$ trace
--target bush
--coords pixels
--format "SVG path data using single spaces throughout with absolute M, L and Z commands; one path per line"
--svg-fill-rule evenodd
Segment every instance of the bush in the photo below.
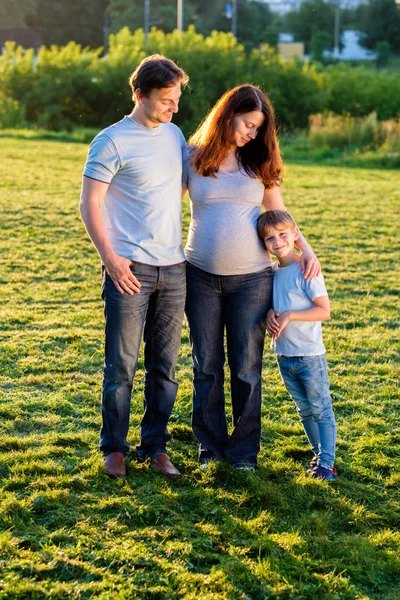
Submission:
M 20 128 L 26 126 L 25 111 L 21 107 L 17 100 L 15 100 L 4 95 L 4 93 L 0 92 L 0 127 L 5 129 L 10 128 Z
M 324 115 L 318 114 L 310 117 L 309 140 L 310 147 L 315 148 L 326 148 L 345 150 L 357 148 L 363 151 L 383 149 L 387 151 L 396 151 L 400 150 L 400 120 L 378 121 L 376 113 L 371 113 L 367 118 L 356 118 L 349 115 L 340 116 L 329 113 Z
M 307 127 L 309 116 L 326 110 L 358 116 L 365 116 L 376 110 L 378 120 L 395 118 L 400 111 L 400 78 L 382 72 L 378 73 L 344 65 L 331 67 L 323 71 L 307 62 L 281 59 L 268 45 L 253 51 L 248 55 L 231 33 L 214 32 L 206 38 L 190 27 L 186 32 L 176 31 L 167 34 L 153 27 L 146 47 L 143 29 L 131 33 L 126 27 L 110 38 L 108 55 L 101 58 L 101 49 L 89 49 L 72 42 L 63 47 L 42 47 L 36 57 L 33 50 L 25 51 L 14 43 L 8 43 L 0 61 L 0 126 L 4 127 L 29 125 L 58 131 L 71 130 L 76 127 L 104 127 L 120 119 L 132 109 L 131 91 L 128 85 L 128 77 L 144 56 L 157 52 L 162 53 L 176 61 L 187 71 L 191 78 L 188 90 L 182 96 L 180 111 L 174 120 L 181 126 L 186 136 L 192 132 L 218 98 L 228 89 L 238 84 L 248 82 L 260 85 L 269 95 L 274 106 L 280 129 L 290 131 Z
M 146 48 L 143 29 L 132 33 L 126 28 L 110 37 L 109 54 L 100 59 L 101 50 L 90 50 L 72 42 L 63 47 L 41 48 L 36 58 L 31 50 L 26 52 L 10 42 L 0 62 L 0 84 L 10 98 L 17 101 L 25 109 L 27 121 L 39 127 L 57 130 L 67 130 L 77 126 L 105 126 L 119 119 L 132 109 L 131 91 L 128 85 L 128 77 L 145 55 L 160 52 L 178 62 L 190 75 L 190 86 L 182 97 L 180 111 L 175 120 L 188 136 L 192 132 L 218 98 L 229 88 L 244 82 L 256 83 L 268 92 L 275 106 L 280 125 L 286 129 L 305 126 L 309 115 L 321 109 L 321 79 L 316 70 L 297 61 L 283 61 L 269 48 L 254 50 L 248 58 L 243 46 L 229 33 L 214 32 L 206 38 L 191 27 L 184 33 L 176 30 L 168 35 L 153 27 Z
M 326 110 L 339 114 L 349 114 L 356 117 L 364 117 L 375 111 L 379 120 L 391 119 L 398 117 L 400 113 L 400 79 L 397 74 L 392 74 L 382 71 L 378 72 L 369 70 L 363 67 L 353 67 L 343 64 L 333 66 L 329 66 L 323 74 L 324 81 L 323 85 L 326 92 Z

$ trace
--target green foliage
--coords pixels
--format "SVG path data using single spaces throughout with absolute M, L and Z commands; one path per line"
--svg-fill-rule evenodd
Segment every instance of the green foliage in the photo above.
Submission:
M 327 42 L 326 46 L 333 47 L 334 39 L 335 5 L 335 0 L 304 0 L 300 5 L 298 10 L 288 13 L 286 20 L 287 30 L 293 33 L 296 40 L 305 43 L 306 52 L 311 52 L 311 42 L 314 36 L 319 32 L 324 33 Z
M 31 124 L 41 128 L 63 130 L 78 127 L 105 127 L 118 120 L 132 109 L 131 91 L 128 84 L 128 77 L 145 55 L 160 52 L 177 61 L 190 74 L 190 84 L 182 97 L 180 110 L 175 120 L 187 136 L 192 133 L 214 103 L 228 88 L 247 82 L 259 85 L 268 93 L 275 108 L 280 130 L 289 131 L 307 126 L 309 116 L 327 110 L 340 114 L 348 113 L 354 116 L 365 116 L 376 110 L 379 119 L 395 118 L 400 111 L 400 79 L 395 75 L 342 65 L 332 66 L 324 71 L 318 66 L 296 60 L 284 60 L 269 46 L 254 49 L 248 54 L 243 46 L 229 33 L 215 31 L 206 38 L 190 26 L 188 31 L 167 33 L 155 28 L 151 30 L 146 47 L 143 30 L 139 29 L 132 34 L 127 27 L 110 36 L 109 53 L 101 58 L 101 49 L 93 50 L 71 42 L 65 46 L 42 47 L 36 58 L 32 50 L 24 51 L 13 43 L 8 43 L 0 64 L 0 88 L 8 101 L 1 101 L 0 118 L 3 127 Z M 18 106 L 21 112 L 20 122 L 14 117 Z
M 21 2 L 14 0 L 1 0 L 0 5 L 0 23 L 2 29 L 15 28 L 24 28 L 27 23 L 27 19 L 35 12 L 36 6 L 36 0 L 25 0 Z
M 18 128 L 26 126 L 25 113 L 21 108 L 18 102 L 12 98 L 7 97 L 3 92 L 0 92 L 0 127 L 5 129 L 10 128 Z
M 269 47 L 264 47 L 257 51 L 253 51 L 246 64 L 246 69 L 251 82 L 261 85 L 268 93 L 276 111 L 278 121 L 281 130 L 293 130 L 297 128 L 307 127 L 309 115 L 322 111 L 324 96 L 322 87 L 323 79 L 315 66 L 309 63 L 296 60 L 283 60 Z
M 258 47 L 262 43 L 277 44 L 277 34 L 274 25 L 274 17 L 265 3 L 252 0 L 237 0 L 237 39 L 248 48 Z M 232 25 L 232 20 L 226 17 L 226 0 L 215 0 L 211 2 L 205 2 L 201 0 L 184 0 L 184 30 L 191 25 L 195 25 L 198 32 L 206 36 L 210 35 L 212 31 L 230 32 Z M 144 20 L 144 0 L 110 0 L 109 11 L 111 18 L 111 25 L 114 32 L 118 32 L 122 27 L 127 26 L 133 30 L 143 26 Z M 158 2 L 150 2 L 150 27 L 154 26 L 165 32 L 170 32 L 177 27 L 177 0 L 162 0 Z
M 278 43 L 278 34 L 273 13 L 269 9 L 267 3 L 245 0 L 238 0 L 237 19 L 237 34 L 238 40 L 244 44 L 248 48 L 257 48 L 262 44 L 267 44 L 276 47 Z
M 111 600 L 397 600 L 400 592 L 399 529 L 399 470 L 400 436 L 398 336 L 399 263 L 395 254 L 400 193 L 400 171 L 364 170 L 288 164 L 283 190 L 285 201 L 320 258 L 332 302 L 332 317 L 324 326 L 333 398 L 338 424 L 338 479 L 332 484 L 313 480 L 304 472 L 311 455 L 295 409 L 280 380 L 274 356 L 266 346 L 263 374 L 262 447 L 256 474 L 236 473 L 227 464 L 213 465 L 205 473 L 197 467 L 197 445 L 190 428 L 192 366 L 186 324 L 176 376 L 180 387 L 171 423 L 170 455 L 185 475 L 180 481 L 167 481 L 130 456 L 126 481 L 107 479 L 97 447 L 100 424 L 100 390 L 103 361 L 103 319 L 98 258 L 85 233 L 77 211 L 80 181 L 88 146 L 68 141 L 41 141 L 31 133 L 31 139 L 1 138 L 0 251 L 0 492 L 0 597 L 9 600 L 76 598 Z M 129 443 L 137 444 L 142 411 L 143 363 L 141 355 L 132 401 Z M 188 229 L 189 205 L 184 201 L 184 233 Z M 229 399 L 229 377 L 225 389 Z
M 144 26 L 144 0 L 110 0 L 109 5 L 109 10 L 112 32 L 117 32 L 123 27 L 128 27 L 133 30 Z M 176 0 L 160 0 L 157 2 L 150 1 L 150 27 L 156 27 L 165 32 L 170 32 L 177 27 L 177 4 Z M 191 1 L 184 1 L 184 21 L 186 26 L 191 21 L 194 11 Z
M 248 81 L 261 85 L 269 94 L 277 109 L 280 125 L 288 129 L 306 125 L 309 114 L 322 110 L 320 85 L 321 79 L 316 70 L 297 61 L 283 61 L 269 48 L 254 50 L 248 59 L 243 47 L 230 33 L 214 32 L 206 39 L 191 27 L 185 32 L 174 31 L 167 34 L 153 27 L 146 48 L 142 29 L 132 33 L 126 28 L 110 36 L 109 53 L 105 58 L 99 59 L 100 51 L 81 47 L 73 42 L 64 47 L 42 48 L 34 63 L 32 52 L 26 53 L 10 43 L 0 65 L 0 82 L 10 97 L 18 101 L 25 110 L 28 122 L 49 129 L 67 129 L 75 126 L 106 126 L 128 113 L 132 107 L 131 92 L 127 83 L 129 74 L 146 54 L 160 52 L 177 61 L 191 76 L 189 91 L 182 96 L 180 111 L 175 122 L 182 125 L 186 134 L 192 132 L 218 98 L 229 88 Z
M 369 0 L 369 2 L 360 6 L 356 11 L 357 19 L 357 27 L 366 35 L 360 42 L 366 47 L 370 49 L 374 49 L 377 43 L 384 40 L 389 43 L 393 52 L 400 53 L 400 9 L 395 0 Z
M 378 41 L 374 47 L 374 51 L 377 55 L 377 64 L 378 68 L 380 67 L 387 66 L 391 55 L 391 46 L 388 41 L 384 40 L 385 41 Z
M 312 56 L 314 60 L 322 62 L 324 50 L 330 47 L 332 42 L 331 35 L 326 31 L 317 31 L 312 34 L 312 37 L 310 43 L 310 51 Z
M 27 24 L 32 27 L 38 28 L 43 32 L 45 45 L 64 45 L 72 41 L 87 46 L 97 47 L 103 43 L 103 26 L 108 0 L 58 0 L 35 0 L 35 9 L 26 20 Z
M 346 115 L 340 116 L 329 113 L 324 115 L 315 115 L 310 118 L 309 138 L 311 146 L 316 148 L 323 147 L 328 147 L 341 150 L 345 149 L 358 148 L 363 151 L 384 149 L 388 152 L 400 152 L 400 120 L 378 121 L 376 113 L 371 113 L 367 118 L 357 118 Z
M 378 72 L 361 67 L 353 67 L 343 64 L 329 66 L 323 74 L 324 80 L 324 88 L 326 95 L 326 109 L 337 114 L 349 113 L 353 116 L 366 116 L 373 112 L 377 113 L 378 119 L 382 120 L 396 118 L 400 113 L 400 79 L 397 74 L 393 74 L 382 71 Z

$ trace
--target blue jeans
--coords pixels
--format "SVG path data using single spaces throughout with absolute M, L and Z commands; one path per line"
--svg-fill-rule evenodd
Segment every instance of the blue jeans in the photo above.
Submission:
M 130 448 L 126 438 L 128 433 L 133 379 L 136 371 L 142 335 L 144 339 L 144 362 L 145 374 L 144 397 L 144 415 L 141 422 L 141 444 L 137 450 L 142 457 L 153 456 L 159 452 L 165 452 L 166 444 L 170 437 L 167 431 L 167 424 L 175 401 L 178 385 L 174 378 L 174 372 L 179 350 L 186 292 L 185 263 L 164 267 L 156 267 L 135 262 L 130 267 L 141 284 L 141 293 L 132 295 L 119 293 L 109 275 L 103 270 L 103 296 L 105 307 L 105 359 L 102 400 L 102 427 L 100 439 L 100 450 L 106 455 L 117 451 L 126 455 Z
M 244 275 L 220 276 L 208 273 L 188 263 L 187 268 L 187 294 L 186 313 L 189 324 L 194 368 L 194 386 L 192 422 L 194 434 L 200 443 L 200 460 L 212 458 L 218 460 L 225 457 L 235 465 L 255 465 L 260 447 L 261 421 L 261 376 L 266 314 L 272 303 L 272 269 L 268 268 L 259 272 Z M 224 392 L 224 331 L 225 327 L 231 389 L 234 432 L 228 437 Z
M 316 356 L 290 357 L 278 355 L 278 363 L 280 372 L 287 391 L 292 397 L 294 401 L 306 434 L 313 451 L 318 457 L 318 464 L 330 469 L 334 466 L 336 441 L 336 425 L 329 388 L 326 354 Z

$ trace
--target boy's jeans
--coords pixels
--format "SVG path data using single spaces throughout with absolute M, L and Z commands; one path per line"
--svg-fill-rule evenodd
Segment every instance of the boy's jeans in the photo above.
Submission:
M 319 465 L 331 469 L 333 468 L 335 459 L 336 433 L 336 425 L 334 413 L 332 407 L 332 401 L 329 391 L 329 382 L 327 370 L 326 354 L 316 356 L 292 357 L 278 355 L 278 363 L 280 372 L 286 388 L 294 400 L 306 434 L 314 452 L 319 457 Z
M 144 397 L 144 414 L 141 424 L 141 445 L 137 451 L 143 456 L 153 456 L 159 452 L 165 452 L 166 443 L 170 438 L 167 431 L 167 425 L 174 403 L 178 386 L 174 378 L 174 372 L 179 350 L 186 292 L 186 280 L 185 263 L 164 267 L 156 267 L 135 262 L 130 267 L 141 284 L 140 294 L 120 294 L 108 274 L 103 272 L 103 297 L 105 305 L 105 359 L 102 404 L 103 423 L 100 440 L 100 449 L 106 455 L 117 451 L 125 455 L 130 449 L 126 439 L 128 433 L 132 387 L 137 364 L 143 329 L 144 333 L 144 362 L 145 374 Z
M 225 457 L 237 466 L 255 466 L 260 446 L 261 418 L 261 375 L 266 313 L 271 305 L 272 295 L 272 271 L 270 267 L 252 274 L 225 276 L 214 275 L 187 263 L 187 296 L 186 313 L 189 323 L 194 365 L 193 431 L 200 444 L 200 460 L 212 458 L 217 460 Z M 231 388 L 233 420 L 234 429 L 229 437 L 225 412 L 224 377 L 225 354 L 224 349 L 224 332 L 225 328 Z

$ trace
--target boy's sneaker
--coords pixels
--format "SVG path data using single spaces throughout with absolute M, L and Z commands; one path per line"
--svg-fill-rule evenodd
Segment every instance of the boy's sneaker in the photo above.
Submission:
M 318 457 L 319 456 L 315 455 L 314 456 L 310 462 L 309 467 L 306 472 L 312 472 L 317 468 L 318 464 Z
M 312 478 L 317 479 L 325 480 L 329 481 L 333 480 L 337 478 L 337 473 L 335 467 L 331 469 L 319 465 L 313 470 L 312 477 Z
M 220 460 L 213 457 L 209 457 L 205 458 L 201 458 L 199 468 L 204 471 L 205 470 L 207 469 L 210 464 L 215 464 L 219 462 L 220 462 Z
M 234 469 L 240 471 L 244 471 L 254 473 L 256 468 L 256 465 L 249 463 L 245 462 L 241 462 L 233 465 Z

